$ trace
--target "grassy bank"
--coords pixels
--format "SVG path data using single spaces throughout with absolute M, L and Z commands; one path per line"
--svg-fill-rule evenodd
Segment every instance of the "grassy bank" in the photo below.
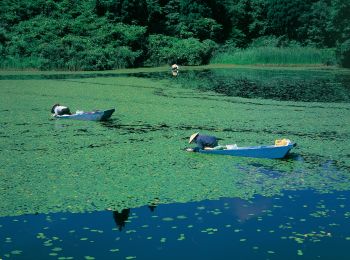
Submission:
M 241 65 L 264 64 L 287 65 L 310 65 L 333 64 L 335 59 L 334 50 L 330 49 L 319 49 L 308 47 L 287 47 L 283 48 L 275 47 L 254 47 L 256 48 L 238 49 L 234 49 L 227 52 L 219 52 L 211 59 L 210 64 L 236 64 Z

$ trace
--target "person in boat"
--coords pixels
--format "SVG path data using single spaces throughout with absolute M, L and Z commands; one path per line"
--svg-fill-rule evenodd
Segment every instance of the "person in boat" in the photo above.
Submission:
M 212 149 L 216 149 L 216 147 L 220 147 L 218 145 L 218 138 L 214 136 L 202 135 L 201 136 L 198 132 L 191 135 L 189 141 L 190 145 L 192 143 L 196 143 L 197 146 L 194 148 L 189 148 L 185 150 L 193 152 L 199 152 L 197 151 L 205 149 L 207 150 Z
M 70 109 L 68 107 L 64 106 L 61 105 L 57 103 L 58 104 L 56 104 L 52 107 L 51 112 L 54 115 L 52 116 L 63 115 L 71 115 Z

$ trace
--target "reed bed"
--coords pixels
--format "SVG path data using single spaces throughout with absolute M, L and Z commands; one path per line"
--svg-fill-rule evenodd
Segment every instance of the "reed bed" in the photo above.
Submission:
M 1 59 L 0 62 L 0 69 L 4 69 L 5 70 L 9 69 L 22 70 L 30 69 L 39 68 L 43 61 L 43 59 L 36 57 L 9 57 L 11 58 Z
M 318 49 L 310 47 L 286 47 L 282 48 L 278 47 L 253 47 L 255 48 L 239 49 L 234 49 L 227 52 L 219 52 L 211 59 L 210 63 L 215 64 L 237 64 L 241 65 L 258 64 L 290 65 L 299 64 L 305 65 L 310 64 L 314 65 L 317 64 L 330 64 L 334 57 L 334 52 L 330 49 Z

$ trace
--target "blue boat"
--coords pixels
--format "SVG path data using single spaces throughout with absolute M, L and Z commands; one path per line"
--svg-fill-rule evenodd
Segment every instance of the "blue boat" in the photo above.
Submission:
M 59 119 L 72 119 L 76 120 L 95 121 L 104 121 L 110 118 L 115 111 L 115 109 L 110 109 L 108 110 L 98 110 L 90 112 L 77 111 L 75 114 L 69 115 L 58 115 L 54 116 L 54 118 Z
M 199 150 L 200 153 L 209 154 L 229 155 L 232 156 L 250 157 L 259 158 L 280 159 L 285 157 L 289 153 L 292 148 L 296 146 L 296 143 L 291 143 L 282 146 L 276 145 L 264 145 L 260 146 L 238 147 L 234 147 L 227 149 L 221 149 Z M 226 146 L 229 147 L 231 146 Z

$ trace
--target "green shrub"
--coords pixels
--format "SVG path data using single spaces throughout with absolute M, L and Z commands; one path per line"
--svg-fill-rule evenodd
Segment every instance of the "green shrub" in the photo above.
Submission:
M 148 59 L 146 64 L 152 66 L 156 66 L 168 64 L 177 63 L 184 65 L 196 65 L 207 64 L 209 61 L 213 52 L 217 46 L 215 42 L 211 40 L 207 40 L 201 41 L 195 38 L 180 39 L 173 37 L 161 35 L 150 35 L 148 42 Z

